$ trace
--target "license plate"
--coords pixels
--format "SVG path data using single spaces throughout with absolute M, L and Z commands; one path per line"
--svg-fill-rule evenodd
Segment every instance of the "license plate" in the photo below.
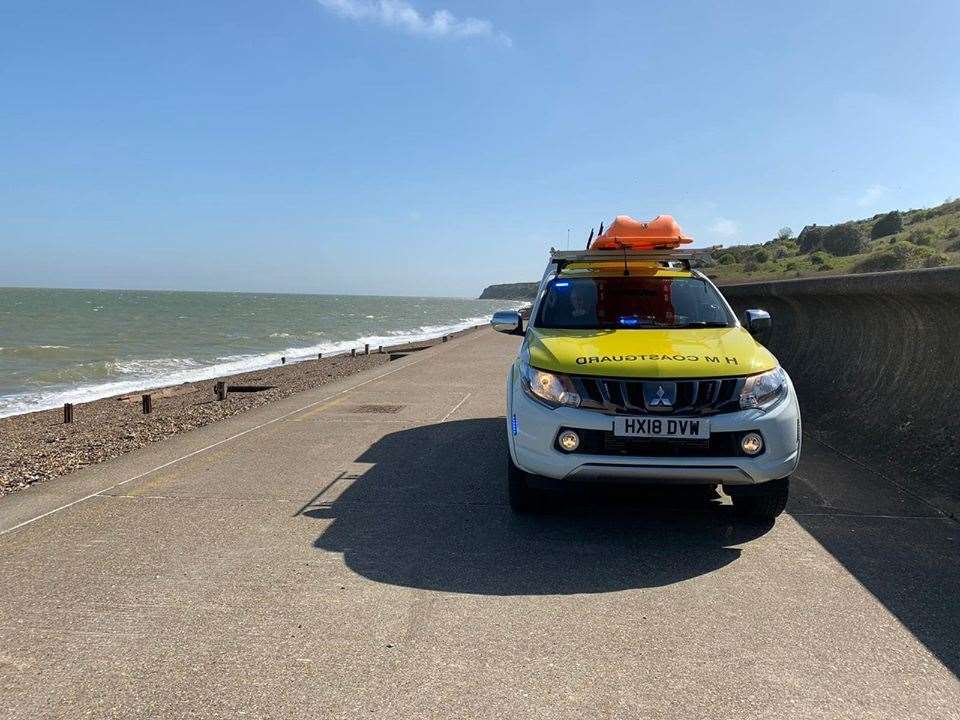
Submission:
M 710 420 L 701 418 L 661 417 L 646 416 L 614 417 L 613 424 L 613 431 L 615 436 L 675 439 L 707 439 L 710 435 Z

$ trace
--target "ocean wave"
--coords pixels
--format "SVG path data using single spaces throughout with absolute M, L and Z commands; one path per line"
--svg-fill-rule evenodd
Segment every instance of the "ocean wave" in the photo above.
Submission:
M 29 356 L 34 355 L 47 354 L 51 351 L 55 351 L 68 350 L 73 349 L 69 346 L 61 345 L 30 345 L 32 346 L 8 347 L 0 347 L 0 352 L 9 355 L 25 355 Z
M 66 366 L 50 367 L 35 370 L 23 381 L 26 386 L 34 387 L 47 388 L 51 386 L 77 386 L 107 381 L 117 375 L 112 362 L 105 361 L 72 363 Z
M 126 359 L 107 362 L 114 372 L 124 377 L 108 380 L 89 382 L 71 387 L 19 393 L 0 397 L 0 417 L 4 417 L 60 407 L 65 403 L 81 403 L 103 398 L 189 382 L 194 382 L 259 370 L 279 365 L 281 356 L 291 363 L 314 359 L 319 352 L 327 356 L 346 354 L 354 348 L 400 345 L 425 341 L 487 323 L 488 315 L 466 318 L 449 324 L 423 325 L 408 329 L 385 330 L 382 334 L 366 335 L 347 340 L 325 342 L 302 347 L 290 347 L 278 352 L 219 356 L 214 363 L 204 364 L 192 358 Z
M 159 376 L 185 369 L 200 367 L 200 363 L 192 358 L 161 358 L 157 359 L 140 359 L 118 360 L 109 362 L 108 366 L 121 375 Z

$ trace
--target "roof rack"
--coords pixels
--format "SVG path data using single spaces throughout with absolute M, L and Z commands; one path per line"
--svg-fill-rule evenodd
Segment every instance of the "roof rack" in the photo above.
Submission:
M 711 253 L 722 248 L 722 244 L 705 248 L 683 249 L 658 248 L 641 250 L 619 249 L 561 251 L 551 248 L 550 255 L 552 261 L 581 262 L 604 260 L 611 260 L 618 261 L 623 259 L 632 260 L 670 260 L 693 259 L 700 255 Z
M 620 249 L 561 251 L 551 248 L 550 255 L 550 261 L 556 264 L 559 272 L 568 264 L 578 262 L 612 261 L 616 262 L 641 261 L 656 261 L 668 265 L 672 262 L 677 262 L 686 269 L 690 269 L 690 260 L 713 252 L 722 248 L 721 244 L 707 248 L 687 249 L 683 250 L 666 248 L 658 249 L 657 248 L 640 250 Z

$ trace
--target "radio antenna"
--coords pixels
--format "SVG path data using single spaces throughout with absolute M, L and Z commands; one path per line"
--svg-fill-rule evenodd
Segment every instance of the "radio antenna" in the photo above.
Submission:
M 617 244 L 623 251 L 623 256 L 624 270 L 623 275 L 628 278 L 630 275 L 627 262 L 627 252 L 628 248 L 623 242 L 616 238 L 613 239 Z

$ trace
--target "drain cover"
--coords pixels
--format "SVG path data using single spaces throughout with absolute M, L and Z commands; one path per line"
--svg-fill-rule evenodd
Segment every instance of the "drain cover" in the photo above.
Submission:
M 352 408 L 351 412 L 355 413 L 376 414 L 391 414 L 396 413 L 405 406 L 399 405 L 377 404 L 371 404 L 369 405 L 360 405 Z

